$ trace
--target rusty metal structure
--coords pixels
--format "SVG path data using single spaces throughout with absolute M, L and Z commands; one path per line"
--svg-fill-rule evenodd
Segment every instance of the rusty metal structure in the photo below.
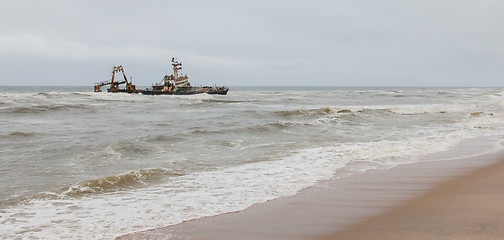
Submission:
M 128 81 L 128 80 L 123 67 L 120 64 L 118 67 L 114 66 L 112 70 L 112 76 L 110 80 L 106 81 L 99 82 L 94 84 L 94 91 L 97 92 L 101 92 L 101 87 L 109 85 L 111 86 L 106 90 L 109 92 L 117 92 L 138 93 L 144 91 L 142 90 L 137 90 L 135 85 L 132 84 L 132 80 Z M 121 72 L 123 76 L 123 80 L 116 81 L 115 79 L 116 73 L 118 73 Z M 125 88 L 121 89 L 119 85 L 125 84 Z
M 150 95 L 188 95 L 204 93 L 226 95 L 228 91 L 228 87 L 207 86 L 195 87 L 191 85 L 188 79 L 187 75 L 179 74 L 182 69 L 182 63 L 177 60 L 176 58 L 172 58 L 171 63 L 172 63 L 173 75 L 165 75 L 162 81 L 152 86 L 152 89 L 147 89 L 141 93 L 143 94 Z
M 152 86 L 152 89 L 139 90 L 132 84 L 132 80 L 128 81 L 123 66 L 113 66 L 111 80 L 99 82 L 94 84 L 94 92 L 101 92 L 101 87 L 109 85 L 108 92 L 117 93 L 115 92 L 137 93 L 141 93 L 147 95 L 187 95 L 204 93 L 213 94 L 226 95 L 228 91 L 228 87 L 208 86 L 200 86 L 196 87 L 191 85 L 188 79 L 187 75 L 183 75 L 180 73 L 182 69 L 182 63 L 173 57 L 171 61 L 173 71 L 173 75 L 165 75 L 162 81 Z M 123 80 L 115 80 L 116 73 L 118 73 L 121 72 L 123 76 Z M 121 88 L 119 87 L 125 83 L 125 88 Z

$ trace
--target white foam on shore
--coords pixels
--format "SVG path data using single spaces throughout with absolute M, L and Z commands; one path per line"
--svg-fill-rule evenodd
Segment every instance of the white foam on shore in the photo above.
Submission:
M 175 224 L 188 220 L 242 210 L 252 205 L 281 197 L 294 195 L 302 189 L 313 185 L 318 181 L 332 178 L 335 170 L 344 168 L 351 161 L 361 161 L 368 164 L 360 164 L 356 172 L 379 168 L 388 168 L 404 163 L 404 157 L 442 151 L 469 137 L 461 130 L 438 138 L 423 138 L 400 141 L 382 141 L 365 143 L 343 144 L 326 147 L 300 150 L 285 158 L 273 161 L 259 162 L 186 175 L 172 178 L 171 181 L 154 187 L 140 188 L 132 191 L 112 192 L 77 198 L 65 197 L 51 200 L 43 199 L 34 199 L 10 208 L 0 211 L 0 238 L 35 238 L 46 239 L 50 238 L 69 239 L 109 239 L 126 233 Z

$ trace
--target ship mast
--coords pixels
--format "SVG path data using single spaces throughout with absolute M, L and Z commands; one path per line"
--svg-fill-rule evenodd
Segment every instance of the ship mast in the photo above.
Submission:
M 172 63 L 174 75 L 173 76 L 175 81 L 177 81 L 179 77 L 178 72 L 178 71 L 182 69 L 182 63 L 181 63 L 178 61 L 173 57 L 172 59 Z

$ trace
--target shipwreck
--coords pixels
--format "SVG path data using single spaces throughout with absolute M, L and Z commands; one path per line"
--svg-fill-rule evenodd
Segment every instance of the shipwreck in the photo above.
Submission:
M 171 63 L 173 71 L 173 75 L 165 75 L 161 82 L 155 84 L 150 88 L 143 90 L 136 89 L 135 85 L 133 85 L 131 78 L 128 82 L 123 66 L 113 67 L 111 80 L 95 83 L 94 88 L 94 92 L 101 92 L 101 87 L 106 86 L 110 86 L 106 91 L 114 93 L 118 92 L 135 93 L 139 93 L 147 95 L 187 95 L 207 93 L 208 94 L 213 94 L 226 95 L 229 89 L 223 86 L 191 86 L 187 75 L 180 74 L 182 67 L 182 63 L 172 57 Z M 123 80 L 116 80 L 115 77 L 118 72 L 121 72 L 123 76 Z M 120 85 L 125 85 L 125 87 L 121 89 Z
M 94 92 L 101 92 L 101 87 L 109 85 L 110 87 L 106 90 L 109 92 L 117 92 L 138 93 L 143 92 L 143 90 L 137 90 L 135 85 L 132 84 L 132 80 L 128 81 L 122 65 L 118 65 L 120 66 L 114 66 L 112 70 L 112 76 L 110 80 L 106 81 L 99 82 L 94 84 Z M 118 73 L 121 72 L 123 76 L 124 80 L 117 80 L 115 79 L 116 73 Z M 120 85 L 122 85 L 125 84 L 125 88 L 120 88 Z

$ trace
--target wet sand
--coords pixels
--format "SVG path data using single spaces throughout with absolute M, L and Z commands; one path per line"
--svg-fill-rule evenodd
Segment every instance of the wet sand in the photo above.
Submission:
M 472 174 L 460 177 L 443 184 L 439 187 L 386 213 L 355 224 L 341 231 L 315 238 L 319 240 L 346 239 L 469 239 L 503 239 L 504 235 L 504 160 L 498 163 L 482 169 Z
M 438 161 L 440 156 L 433 156 L 431 160 L 399 166 L 391 169 L 371 171 L 339 179 L 328 180 L 306 189 L 296 195 L 254 205 L 242 211 L 194 220 L 172 226 L 134 233 L 117 238 L 120 239 L 244 239 L 321 239 L 492 239 L 497 236 L 504 236 L 504 162 L 497 163 L 504 156 L 503 151 L 496 153 L 462 159 Z

